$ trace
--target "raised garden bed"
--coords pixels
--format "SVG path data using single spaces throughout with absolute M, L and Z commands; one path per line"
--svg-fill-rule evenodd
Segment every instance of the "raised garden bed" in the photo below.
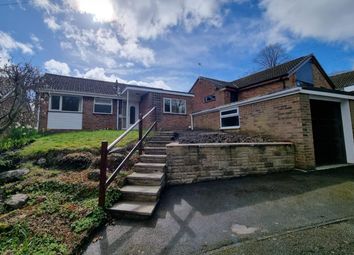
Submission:
M 239 133 L 216 132 L 200 131 L 186 131 L 184 132 L 180 132 L 176 134 L 176 139 L 179 143 L 184 144 L 207 143 L 258 143 L 271 142 L 275 142 L 276 140 L 271 138 L 267 136 L 256 134 L 248 134 L 239 132 Z

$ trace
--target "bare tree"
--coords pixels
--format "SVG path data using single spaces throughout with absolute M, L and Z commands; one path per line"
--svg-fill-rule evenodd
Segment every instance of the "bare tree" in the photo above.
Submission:
M 26 122 L 35 116 L 34 112 L 37 108 L 38 98 L 37 92 L 43 81 L 43 79 L 38 69 L 27 63 L 25 64 L 10 64 L 0 68 L 0 135 L 12 125 L 16 123 L 27 124 Z
M 271 68 L 282 63 L 286 61 L 289 57 L 287 54 L 285 49 L 279 44 L 270 44 L 261 50 L 258 54 L 254 60 L 254 62 L 258 64 L 260 68 L 265 69 Z

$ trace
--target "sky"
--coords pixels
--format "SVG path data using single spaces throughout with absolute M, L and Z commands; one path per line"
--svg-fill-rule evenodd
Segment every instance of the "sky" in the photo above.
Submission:
M 354 69 L 354 0 L 261 0 L 257 1 L 247 0 L 141 0 L 137 1 L 115 0 L 0 0 L 0 66 L 10 63 L 30 62 L 44 72 L 103 80 L 116 81 L 132 84 L 184 91 L 188 91 L 199 75 L 227 81 L 231 81 L 259 70 L 254 60 L 258 52 L 267 45 L 277 43 L 282 45 L 291 59 L 310 54 L 315 55 L 327 73 L 331 74 Z

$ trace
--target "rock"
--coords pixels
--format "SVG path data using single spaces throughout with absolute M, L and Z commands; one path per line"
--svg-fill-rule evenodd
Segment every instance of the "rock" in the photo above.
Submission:
M 0 222 L 0 233 L 3 232 L 4 232 L 11 228 L 11 226 L 10 225 L 6 223 Z
M 82 152 L 80 153 L 74 153 L 68 154 L 61 159 L 59 163 L 59 166 L 64 169 L 80 170 L 88 168 L 92 162 L 93 156 L 91 153 L 86 152 Z
M 87 175 L 88 179 L 94 181 L 99 181 L 100 177 L 100 170 L 98 169 L 97 169 L 90 171 Z
M 11 208 L 12 209 L 18 209 L 23 207 L 27 202 L 29 197 L 25 194 L 19 194 L 21 193 L 13 195 L 10 198 L 5 201 L 5 205 Z
M 45 166 L 47 162 L 48 161 L 44 158 L 42 157 L 38 159 L 36 163 L 37 165 L 41 166 Z
M 29 171 L 28 169 L 24 168 L 22 169 L 20 169 L 8 171 L 0 173 L 0 184 L 5 183 L 7 183 L 15 181 L 20 180 L 22 176 L 26 175 Z

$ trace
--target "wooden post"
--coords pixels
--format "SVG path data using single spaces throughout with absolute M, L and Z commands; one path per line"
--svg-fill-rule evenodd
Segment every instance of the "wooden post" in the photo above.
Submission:
M 142 116 L 143 116 L 141 112 L 139 115 L 139 140 L 140 141 L 141 141 L 143 133 L 143 121 Z M 140 142 L 139 149 L 139 155 L 142 155 L 143 148 L 143 144 L 144 143 Z
M 98 205 L 101 207 L 103 207 L 105 206 L 106 186 L 106 180 L 107 178 L 106 174 L 107 168 L 107 156 L 108 152 L 107 147 L 108 147 L 108 143 L 107 141 L 103 141 L 101 144 L 101 154 L 100 169 L 100 173 L 99 192 L 99 201 Z

